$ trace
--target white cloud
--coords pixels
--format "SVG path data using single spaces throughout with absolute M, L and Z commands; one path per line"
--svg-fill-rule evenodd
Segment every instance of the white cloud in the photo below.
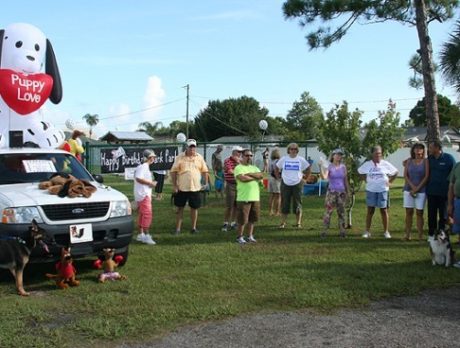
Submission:
M 144 96 L 144 110 L 142 116 L 143 121 L 147 121 L 153 124 L 156 122 L 155 119 L 160 112 L 162 107 L 163 102 L 166 94 L 163 88 L 161 79 L 157 76 L 149 76 L 147 83 L 147 87 Z

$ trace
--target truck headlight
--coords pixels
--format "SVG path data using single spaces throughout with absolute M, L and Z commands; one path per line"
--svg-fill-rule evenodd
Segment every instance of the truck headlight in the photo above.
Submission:
M 132 211 L 131 210 L 131 206 L 128 200 L 124 200 L 120 201 L 113 201 L 112 203 L 112 207 L 110 217 L 120 217 L 122 216 L 131 215 Z
M 30 224 L 34 218 L 37 223 L 43 223 L 42 219 L 37 208 L 38 207 L 16 207 L 12 208 L 4 208 L 2 215 L 2 223 L 7 224 Z

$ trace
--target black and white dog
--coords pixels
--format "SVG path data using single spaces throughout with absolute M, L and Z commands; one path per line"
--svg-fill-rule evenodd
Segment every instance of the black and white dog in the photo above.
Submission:
M 446 267 L 450 267 L 454 262 L 454 252 L 451 245 L 448 232 L 443 230 L 440 230 L 436 232 L 434 236 L 429 238 L 430 252 L 433 266 L 438 265 L 443 265 Z

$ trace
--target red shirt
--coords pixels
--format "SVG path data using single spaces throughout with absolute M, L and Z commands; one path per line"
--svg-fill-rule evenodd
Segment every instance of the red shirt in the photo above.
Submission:
M 231 155 L 229 158 L 225 159 L 224 164 L 224 178 L 227 183 L 232 184 L 236 184 L 236 181 L 233 172 L 234 168 L 239 164 L 239 162 L 235 160 Z

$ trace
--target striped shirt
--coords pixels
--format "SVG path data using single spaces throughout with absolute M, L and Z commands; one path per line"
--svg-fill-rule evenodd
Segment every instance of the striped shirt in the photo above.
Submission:
M 236 181 L 234 176 L 233 171 L 235 168 L 239 163 L 231 156 L 229 158 L 225 159 L 224 164 L 224 178 L 227 183 L 232 184 L 236 184 Z

